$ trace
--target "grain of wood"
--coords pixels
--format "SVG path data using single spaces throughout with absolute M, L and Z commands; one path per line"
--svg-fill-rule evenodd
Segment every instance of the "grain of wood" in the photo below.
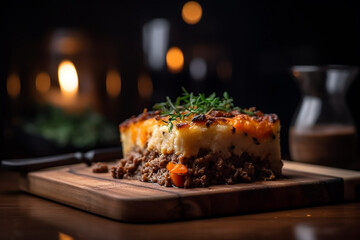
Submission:
M 146 222 L 187 219 L 263 211 L 333 203 L 341 202 L 355 196 L 355 185 L 344 180 L 350 177 L 352 183 L 360 181 L 360 173 L 354 171 L 350 174 L 341 170 L 320 167 L 312 168 L 300 163 L 290 163 L 285 161 L 283 172 L 284 178 L 273 181 L 260 181 L 252 183 L 246 183 L 231 185 L 219 185 L 201 188 L 186 189 L 160 186 L 156 184 L 141 182 L 137 180 L 113 179 L 109 173 L 93 173 L 90 168 L 80 164 L 45 170 L 30 173 L 22 178 L 20 185 L 22 190 L 71 206 L 99 215 L 126 222 Z

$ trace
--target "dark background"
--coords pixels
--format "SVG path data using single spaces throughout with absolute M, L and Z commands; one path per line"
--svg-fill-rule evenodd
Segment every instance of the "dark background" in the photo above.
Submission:
M 132 115 L 141 112 L 144 107 L 150 108 L 154 102 L 161 101 L 167 95 L 174 98 L 181 92 L 180 87 L 184 85 L 189 91 L 221 94 L 225 89 L 234 98 L 236 105 L 243 107 L 255 106 L 265 112 L 273 112 L 279 114 L 282 124 L 282 150 L 284 158 L 289 158 L 287 133 L 291 120 L 301 96 L 296 83 L 290 75 L 289 68 L 294 65 L 305 64 L 333 64 L 360 65 L 360 9 L 357 1 L 264 1 L 199 1 L 203 9 L 202 21 L 195 25 L 188 25 L 181 19 L 181 8 L 186 1 L 75 1 L 52 1 L 37 2 L 5 1 L 0 6 L 1 46 L 0 61 L 1 135 L 2 158 L 12 157 L 18 148 L 8 131 L 16 118 L 26 112 L 33 100 L 26 93 L 26 83 L 16 108 L 6 93 L 6 77 L 15 69 L 19 72 L 21 80 L 26 82 L 26 77 L 34 64 L 44 60 L 44 40 L 51 31 L 62 28 L 75 29 L 85 33 L 93 43 L 93 53 L 90 57 L 101 66 L 112 64 L 120 71 L 122 78 L 122 93 L 116 101 L 110 103 L 103 97 L 101 103 L 100 112 L 114 123 L 118 123 Z M 142 26 L 153 18 L 166 18 L 170 23 L 170 46 L 178 46 L 184 51 L 185 63 L 183 71 L 177 74 L 170 73 L 165 69 L 158 73 L 152 73 L 147 67 L 142 49 Z M 232 75 L 230 80 L 222 81 L 217 77 L 214 64 L 209 63 L 206 80 L 196 83 L 189 77 L 188 64 L 190 59 L 194 54 L 194 49 L 203 49 L 199 52 L 214 53 L 213 63 L 224 58 L 229 59 L 232 64 Z M 360 121 L 360 83 L 358 77 L 351 86 L 347 95 L 347 100 L 358 129 Z M 151 74 L 155 92 L 151 99 L 143 100 L 137 95 L 136 84 L 138 75 L 143 72 Z

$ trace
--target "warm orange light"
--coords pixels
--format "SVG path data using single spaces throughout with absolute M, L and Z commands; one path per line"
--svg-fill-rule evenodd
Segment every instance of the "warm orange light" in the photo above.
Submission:
M 121 79 L 120 75 L 117 71 L 113 70 L 112 70 L 108 72 L 106 78 L 106 90 L 109 96 L 115 98 L 120 95 L 121 89 Z
M 78 77 L 76 69 L 73 63 L 69 60 L 65 60 L 60 63 L 58 70 L 58 75 L 60 87 L 63 94 L 68 95 L 74 95 L 77 93 L 78 87 Z
M 59 231 L 58 238 L 60 240 L 73 240 L 75 239 L 71 236 L 67 234 L 60 232 Z
M 40 72 L 40 73 L 36 75 L 35 84 L 36 90 L 42 93 L 43 93 L 47 92 L 50 88 L 51 83 L 50 80 L 50 75 L 45 72 Z
M 138 79 L 138 89 L 139 95 L 143 98 L 150 98 L 153 92 L 153 86 L 152 81 L 150 77 L 151 76 L 145 75 L 140 75 Z
M 298 71 L 293 70 L 292 73 L 295 78 L 299 78 L 300 74 Z
M 175 73 L 181 71 L 183 67 L 184 63 L 184 58 L 183 53 L 180 48 L 176 47 L 173 47 L 169 49 L 166 55 L 166 60 L 167 66 L 170 71 Z
M 7 89 L 8 95 L 12 98 L 17 98 L 19 95 L 21 90 L 21 86 L 20 79 L 18 75 L 14 73 L 14 74 L 9 75 L 7 81 Z
M 201 5 L 197 2 L 193 1 L 188 1 L 190 2 L 185 3 L 182 9 L 182 17 L 185 22 L 189 24 L 195 24 L 199 22 L 202 16 L 202 9 Z
M 57 39 L 56 43 L 56 47 L 60 54 L 74 54 L 78 52 L 81 48 L 81 44 L 78 39 L 72 36 L 65 36 L 58 39 Z

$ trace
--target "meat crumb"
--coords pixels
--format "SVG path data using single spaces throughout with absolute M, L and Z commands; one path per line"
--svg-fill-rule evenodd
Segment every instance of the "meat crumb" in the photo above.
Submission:
M 93 167 L 92 171 L 95 173 L 107 173 L 109 170 L 107 164 L 100 162 L 99 162 Z
M 218 153 L 205 149 L 201 149 L 197 157 L 183 158 L 181 163 L 186 166 L 187 172 L 184 176 L 184 183 L 183 187 L 187 188 L 198 187 L 205 187 L 217 184 L 233 184 L 245 182 L 253 182 L 257 180 L 272 180 L 276 178 L 270 167 L 268 160 L 263 160 L 258 157 L 252 157 L 244 151 L 240 157 L 233 154 L 228 158 L 223 159 Z M 175 154 L 162 154 L 154 150 L 143 150 L 135 148 L 127 154 L 125 158 L 120 160 L 117 166 L 111 168 L 112 177 L 120 179 L 137 179 L 144 182 L 150 182 L 169 187 L 174 185 L 173 184 L 170 174 L 166 167 L 169 162 L 179 163 L 179 157 Z M 231 146 L 232 150 L 236 146 Z

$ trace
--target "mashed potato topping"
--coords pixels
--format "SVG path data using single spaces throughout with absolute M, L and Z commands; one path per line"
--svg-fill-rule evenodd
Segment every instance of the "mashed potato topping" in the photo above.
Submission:
M 282 166 L 280 148 L 280 122 L 275 114 L 267 115 L 260 112 L 254 116 L 249 116 L 245 114 L 237 113 L 225 117 L 210 113 L 205 115 L 191 115 L 176 123 L 173 129 L 169 131 L 166 121 L 166 117 L 161 117 L 155 113 L 147 113 L 132 120 L 120 125 L 121 139 L 123 146 L 124 156 L 133 149 L 138 148 L 156 151 L 163 154 L 174 154 L 178 156 L 180 161 L 183 159 L 197 156 L 202 149 L 214 152 L 225 159 L 233 155 L 241 156 L 244 152 L 252 157 L 264 160 L 269 161 L 272 170 L 277 174 L 281 174 L 281 168 Z

